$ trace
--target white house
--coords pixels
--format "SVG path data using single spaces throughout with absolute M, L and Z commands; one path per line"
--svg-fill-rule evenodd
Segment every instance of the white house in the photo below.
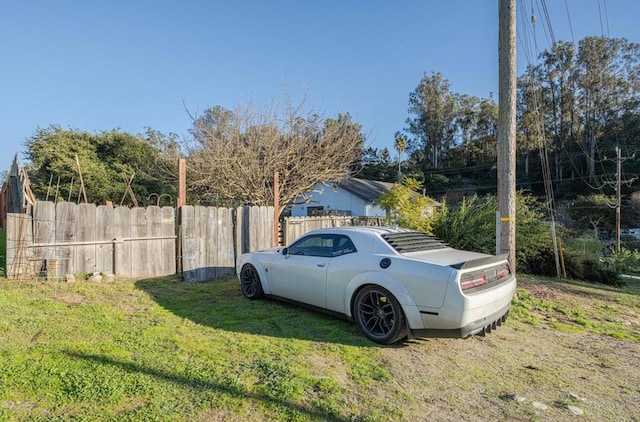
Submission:
M 326 215 L 359 216 L 386 216 L 386 212 L 379 204 L 379 199 L 382 194 L 389 191 L 393 187 L 393 183 L 361 179 L 350 177 L 336 183 L 318 184 L 307 196 L 310 200 L 306 203 L 291 206 L 291 215 L 295 217 L 303 216 Z

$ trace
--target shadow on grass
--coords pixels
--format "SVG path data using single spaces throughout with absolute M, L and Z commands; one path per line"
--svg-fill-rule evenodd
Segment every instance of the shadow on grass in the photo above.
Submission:
M 289 401 L 280 400 L 264 395 L 249 392 L 242 388 L 225 382 L 207 381 L 174 374 L 167 371 L 138 364 L 114 359 L 106 356 L 72 351 L 65 351 L 66 355 L 72 358 L 83 360 L 101 365 L 107 365 L 131 373 L 139 373 L 151 376 L 159 380 L 166 381 L 177 385 L 200 390 L 214 390 L 237 398 L 250 399 L 263 402 L 267 404 L 282 406 L 309 416 L 316 420 L 339 421 L 347 419 L 336 419 L 335 415 L 330 415 L 324 412 L 308 408 Z
M 250 301 L 242 295 L 239 283 L 235 277 L 203 283 L 188 283 L 175 276 L 161 278 L 145 279 L 136 282 L 136 287 L 147 293 L 157 303 L 177 316 L 188 319 L 198 324 L 227 331 L 282 338 L 292 338 L 304 340 L 335 343 L 356 346 L 379 346 L 366 339 L 352 322 L 300 307 L 269 299 Z

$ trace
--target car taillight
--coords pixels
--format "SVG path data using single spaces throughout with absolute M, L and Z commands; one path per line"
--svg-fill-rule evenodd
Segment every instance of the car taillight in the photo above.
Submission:
M 481 286 L 486 284 L 487 282 L 486 276 L 482 273 L 476 273 L 478 274 L 470 273 L 472 274 L 467 274 L 461 277 L 460 284 L 462 290 L 466 290 L 472 288 Z
M 510 275 L 510 270 L 508 266 L 509 265 L 505 265 L 496 269 L 496 276 L 498 280 L 500 280 Z

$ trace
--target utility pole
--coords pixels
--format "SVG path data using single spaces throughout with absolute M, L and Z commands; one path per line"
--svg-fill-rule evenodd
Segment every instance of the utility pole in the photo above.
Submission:
M 515 204 L 516 144 L 516 6 L 515 0 L 499 0 L 499 93 L 498 144 L 498 195 L 500 222 L 500 254 L 507 254 L 511 268 L 515 273 L 515 249 L 516 209 Z
M 620 253 L 621 245 L 621 188 L 623 183 L 629 185 L 638 178 L 632 178 L 628 180 L 621 180 L 622 174 L 622 162 L 631 159 L 635 159 L 635 154 L 630 157 L 622 157 L 620 148 L 616 145 L 616 180 L 615 184 L 616 198 L 615 206 L 616 212 L 616 251 Z M 606 183 L 611 186 L 614 183 L 608 182 Z
M 621 237 L 620 233 L 621 227 L 621 152 L 620 148 L 616 145 L 616 160 L 617 164 L 616 169 L 616 249 L 619 254 L 620 251 Z

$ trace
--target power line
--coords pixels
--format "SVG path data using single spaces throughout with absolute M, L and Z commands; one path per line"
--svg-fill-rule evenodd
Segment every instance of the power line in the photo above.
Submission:
M 572 25 L 571 19 L 569 11 L 568 2 L 569 1 L 565 0 L 565 5 L 567 16 L 568 21 L 571 35 L 572 42 L 575 48 L 577 49 L 577 47 L 575 41 Z

